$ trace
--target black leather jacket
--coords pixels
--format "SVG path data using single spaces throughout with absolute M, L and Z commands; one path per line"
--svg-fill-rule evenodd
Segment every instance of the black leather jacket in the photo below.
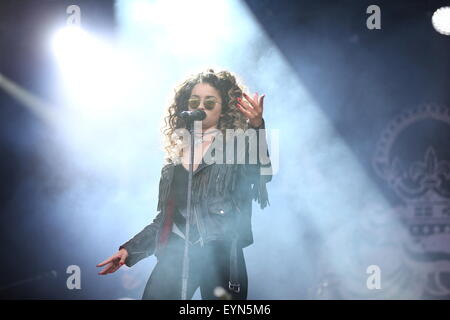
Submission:
M 256 164 L 249 164 L 248 152 L 250 139 L 246 138 L 246 162 L 242 164 L 237 163 L 236 155 L 234 164 L 223 163 L 216 161 L 205 165 L 194 173 L 192 184 L 193 191 L 191 213 L 201 238 L 201 245 L 212 240 L 230 240 L 237 236 L 238 245 L 243 248 L 253 243 L 253 238 L 251 222 L 252 210 L 252 200 L 257 200 L 262 210 L 269 203 L 266 185 L 272 178 L 272 174 L 266 174 L 268 169 L 271 173 L 271 165 L 268 151 L 266 159 L 259 159 L 259 142 L 265 144 L 267 150 L 265 131 L 259 131 L 265 128 L 264 119 L 261 127 L 256 128 L 257 136 L 258 155 Z M 121 245 L 119 249 L 124 248 L 128 251 L 128 257 L 125 263 L 130 267 L 142 259 L 153 254 L 158 255 L 164 247 L 173 224 L 173 210 L 175 201 L 171 192 L 171 188 L 175 165 L 170 163 L 162 168 L 159 188 L 158 213 L 151 223 L 127 242 Z M 225 148 L 218 152 L 223 152 L 224 158 L 226 152 Z M 265 169 L 265 173 L 261 175 L 261 169 Z

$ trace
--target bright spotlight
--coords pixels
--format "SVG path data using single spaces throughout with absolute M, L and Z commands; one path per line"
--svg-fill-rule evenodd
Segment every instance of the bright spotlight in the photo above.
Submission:
M 450 35 L 450 7 L 443 7 L 438 9 L 434 12 L 434 13 L 432 17 L 432 22 L 433 26 L 437 32 L 438 32 L 445 35 Z
M 89 38 L 85 31 L 81 28 L 74 26 L 63 28 L 56 32 L 53 38 L 52 46 L 55 55 L 60 59 L 72 58 L 80 53 L 80 48 L 83 48 L 87 43 Z
M 130 66 L 130 59 L 117 48 L 110 44 L 78 27 L 67 27 L 60 30 L 54 35 L 52 45 L 71 103 L 77 105 L 77 108 L 83 107 L 91 112 L 95 109 L 110 108 L 119 103 L 120 96 L 128 86 L 130 80 L 136 78 Z

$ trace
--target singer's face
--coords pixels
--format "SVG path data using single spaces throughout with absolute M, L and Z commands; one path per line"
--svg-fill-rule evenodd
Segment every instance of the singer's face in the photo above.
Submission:
M 202 122 L 202 129 L 205 130 L 217 126 L 218 121 L 221 115 L 222 107 L 222 100 L 219 91 L 208 83 L 198 83 L 193 89 L 188 103 L 190 111 L 200 109 L 206 112 L 206 118 Z

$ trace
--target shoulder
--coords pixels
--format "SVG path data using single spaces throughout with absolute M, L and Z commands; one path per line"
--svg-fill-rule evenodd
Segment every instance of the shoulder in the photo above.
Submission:
M 162 178 L 170 175 L 173 171 L 175 167 L 176 166 L 172 163 L 168 163 L 164 165 L 163 166 L 161 170 L 161 176 Z

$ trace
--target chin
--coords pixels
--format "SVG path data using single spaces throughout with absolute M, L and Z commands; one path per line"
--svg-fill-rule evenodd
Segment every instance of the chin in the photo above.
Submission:
M 208 122 L 203 122 L 202 125 L 202 129 L 204 130 L 209 128 L 214 125 Z

